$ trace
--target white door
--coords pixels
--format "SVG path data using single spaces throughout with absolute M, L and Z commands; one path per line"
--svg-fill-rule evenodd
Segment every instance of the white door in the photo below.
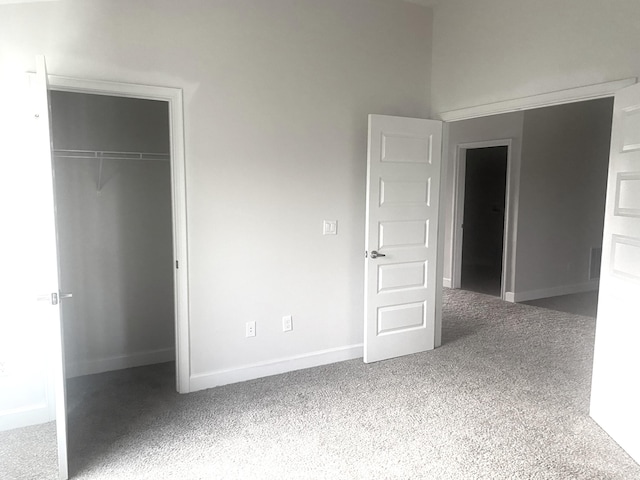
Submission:
M 5 135 L 2 140 L 4 158 L 0 200 L 1 216 L 5 228 L 0 238 L 0 246 L 4 253 L 3 272 L 0 282 L 3 298 L 12 300 L 4 302 L 0 325 L 0 431 L 56 421 L 60 478 L 67 478 L 66 429 L 60 312 L 55 298 L 59 295 L 52 173 L 46 73 L 43 58 L 38 58 L 38 73 L 33 75 L 16 75 L 16 82 L 10 96 L 3 99 L 0 114 L 0 129 Z M 48 432 L 40 428 L 41 440 L 47 442 Z M 42 451 L 26 451 L 25 455 L 38 457 Z
M 365 302 L 364 359 L 366 363 L 434 349 L 437 300 L 440 289 L 436 276 L 440 175 L 441 165 L 442 123 L 438 121 L 377 115 L 370 115 L 367 177 L 365 259 Z
M 49 346 L 51 371 L 55 400 L 55 410 L 58 456 L 59 478 L 63 480 L 68 479 L 65 384 L 62 329 L 60 302 L 64 296 L 59 292 L 57 242 L 55 219 L 55 208 L 50 123 L 50 113 L 48 97 L 48 84 L 45 60 L 44 56 L 38 56 L 36 74 L 30 77 L 32 94 L 34 100 L 33 109 L 33 174 L 38 180 L 39 195 L 37 200 L 39 213 L 37 228 L 39 239 L 35 255 L 37 259 L 37 267 L 34 272 L 37 291 L 43 318 L 46 322 L 47 342 Z
M 638 371 L 640 367 L 640 239 L 640 84 L 618 91 L 615 96 L 606 205 L 599 299 L 597 317 L 591 404 L 591 415 L 615 441 L 619 443 L 636 461 L 640 462 L 640 391 L 638 384 Z
M 49 95 L 46 65 L 44 56 L 38 56 L 36 75 L 31 77 L 34 100 L 34 135 L 33 139 L 36 152 L 34 168 L 42 180 L 42 194 L 40 207 L 42 212 L 41 237 L 41 275 L 42 283 L 38 285 L 39 299 L 49 294 L 50 300 L 45 305 L 49 336 L 51 370 L 55 399 L 55 411 L 58 457 L 59 479 L 64 480 L 68 479 L 66 400 L 62 322 L 59 302 L 72 294 L 62 294 L 59 290 L 59 270 L 57 248 L 57 239 L 55 219 L 55 209 Z

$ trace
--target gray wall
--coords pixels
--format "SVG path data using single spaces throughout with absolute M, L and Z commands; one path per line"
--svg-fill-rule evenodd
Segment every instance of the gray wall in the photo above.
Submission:
M 445 0 L 434 7 L 433 51 L 432 104 L 434 114 L 450 110 L 480 105 L 609 81 L 640 76 L 640 56 L 636 47 L 640 42 L 640 2 L 633 0 L 604 1 L 600 0 Z
M 535 298 L 542 295 L 537 290 L 552 290 L 557 287 L 574 288 L 579 291 L 598 286 L 589 284 L 590 248 L 602 246 L 602 240 L 613 100 L 603 99 L 527 111 L 524 120 L 516 261 L 516 279 L 515 290 L 517 299 Z
M 173 268 L 170 166 L 169 161 L 103 160 L 102 189 L 97 191 L 99 160 L 55 158 L 54 162 L 62 292 L 73 292 L 73 298 L 62 303 L 67 375 L 73 376 L 150 363 L 174 358 Z M 57 149 L 72 149 L 167 153 L 169 142 L 167 103 L 100 96 L 51 92 L 53 145 Z
M 406 2 L 385 0 L 190 0 L 178 2 L 171 0 L 93 0 L 84 2 L 47 2 L 0 6 L 0 87 L 13 93 L 3 105 L 2 115 L 19 116 L 25 101 L 15 87 L 24 84 L 24 71 L 34 70 L 36 53 L 46 54 L 50 74 L 183 88 L 184 96 L 187 209 L 189 260 L 191 375 L 203 375 L 310 354 L 345 349 L 352 355 L 363 342 L 364 231 L 367 115 L 373 113 L 428 118 L 431 66 L 431 9 Z M 7 132 L 19 144 L 28 139 L 30 131 L 13 120 Z M 338 236 L 322 236 L 322 220 L 339 220 Z M 294 332 L 282 333 L 281 316 L 293 314 Z M 245 339 L 245 321 L 257 320 L 257 337 Z M 14 180 L 28 186 L 30 180 L 16 167 Z
M 168 153 L 170 147 L 168 106 L 167 102 L 121 97 L 55 91 L 50 93 L 50 102 L 56 121 L 52 123 L 52 135 L 55 148 L 61 149 L 94 150 L 130 152 Z

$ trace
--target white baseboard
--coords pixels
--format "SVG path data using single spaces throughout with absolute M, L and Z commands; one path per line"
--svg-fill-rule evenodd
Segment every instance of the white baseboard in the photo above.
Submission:
M 256 363 L 236 368 L 211 372 L 202 374 L 192 375 L 190 379 L 190 392 L 254 379 L 338 362 L 363 357 L 363 345 L 359 344 L 313 352 L 306 354 L 283 358 L 271 361 Z
M 511 302 L 521 302 L 556 296 L 580 293 L 598 290 L 599 286 L 599 280 L 595 280 L 589 282 L 578 284 L 554 287 L 544 289 L 516 292 L 505 292 L 505 300 Z
M 451 278 L 443 278 L 443 286 L 446 288 L 452 288 L 453 283 Z
M 17 428 L 40 424 L 55 420 L 55 414 L 51 412 L 49 406 L 46 402 L 25 406 L 15 409 L 0 411 L 0 432 Z
M 67 378 L 106 372 L 116 370 L 172 361 L 175 360 L 175 348 L 165 348 L 134 353 L 98 359 L 83 360 L 69 363 L 65 366 L 65 373 Z

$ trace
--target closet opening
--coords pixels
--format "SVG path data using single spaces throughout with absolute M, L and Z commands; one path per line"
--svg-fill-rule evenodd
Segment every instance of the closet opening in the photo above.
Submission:
M 176 361 L 175 338 L 176 326 L 174 272 L 174 255 L 170 118 L 169 105 L 167 101 L 52 90 L 50 94 L 54 181 L 61 293 L 72 292 L 73 297 L 62 304 L 66 378 L 71 379 L 115 370 Z

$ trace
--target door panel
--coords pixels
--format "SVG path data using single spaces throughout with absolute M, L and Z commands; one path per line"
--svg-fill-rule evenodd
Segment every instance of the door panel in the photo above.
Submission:
M 42 157 L 41 133 L 48 132 L 40 120 L 40 111 L 37 105 L 42 96 L 35 94 L 37 84 L 25 72 L 7 72 L 10 82 L 0 102 L 0 130 L 2 134 L 3 159 L 2 186 L 0 190 L 0 217 L 3 221 L 3 233 L 0 237 L 0 246 L 5 254 L 2 261 L 4 275 L 0 281 L 0 290 L 4 296 L 3 313 L 0 317 L 0 442 L 0 478 L 57 478 L 55 390 L 52 373 L 55 366 L 53 338 L 56 324 L 51 322 L 56 310 L 50 303 L 51 293 L 55 292 L 56 277 L 55 258 L 55 237 L 53 233 L 53 217 L 52 180 L 49 160 Z
M 436 259 L 442 123 L 437 121 L 375 115 L 370 115 L 367 185 L 365 284 L 365 321 L 364 362 L 371 362 L 427 350 L 434 348 L 437 282 L 435 269 Z
M 420 261 L 418 262 L 408 262 L 397 264 L 380 265 L 378 268 L 378 286 L 377 293 L 384 293 L 405 290 L 413 288 L 426 288 L 426 273 L 427 261 Z
M 380 206 L 388 206 L 408 204 L 423 204 L 428 205 L 430 194 L 430 188 L 429 181 L 395 181 L 389 180 L 387 181 L 381 180 L 380 193 Z
M 50 355 L 49 359 L 55 400 L 55 411 L 58 457 L 59 479 L 64 480 L 68 478 L 66 413 L 66 404 L 61 313 L 59 302 L 58 262 L 55 219 L 55 208 L 53 182 L 53 172 L 50 125 L 50 113 L 48 97 L 48 86 L 46 66 L 44 56 L 38 56 L 36 74 L 31 77 L 34 102 L 34 119 L 35 123 L 33 140 L 35 148 L 34 169 L 42 179 L 41 194 L 38 201 L 41 212 L 39 254 L 41 258 L 36 274 L 42 280 L 38 286 L 39 298 L 49 295 L 51 300 L 43 303 L 43 314 L 46 318 Z M 55 293 L 55 299 L 50 296 Z
M 640 84 L 619 91 L 615 97 L 607 194 L 595 347 L 591 403 L 591 415 L 635 460 L 640 462 L 640 409 L 640 391 L 637 387 L 637 373 L 640 362 L 640 352 L 637 347 L 640 335 L 640 197 L 638 193 L 640 173 Z
M 379 232 L 377 249 L 381 250 L 398 249 L 410 247 L 428 247 L 428 240 L 429 221 L 417 220 L 409 220 L 405 221 L 389 221 L 379 222 Z
M 614 215 L 618 216 L 626 216 L 640 218 L 640 173 L 618 173 L 616 184 L 616 194 Z

